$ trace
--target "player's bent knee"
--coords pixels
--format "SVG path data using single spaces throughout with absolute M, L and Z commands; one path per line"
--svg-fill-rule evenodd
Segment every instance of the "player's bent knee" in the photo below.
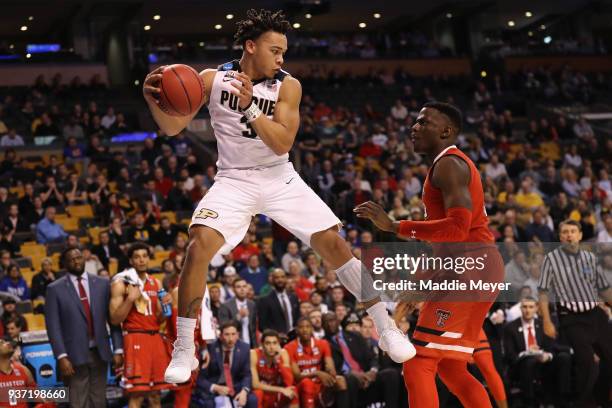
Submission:
M 206 226 L 196 225 L 197 226 L 192 226 L 189 232 L 189 243 L 187 247 L 187 253 L 192 256 L 214 255 L 224 243 L 224 238 L 219 232 L 212 228 Z

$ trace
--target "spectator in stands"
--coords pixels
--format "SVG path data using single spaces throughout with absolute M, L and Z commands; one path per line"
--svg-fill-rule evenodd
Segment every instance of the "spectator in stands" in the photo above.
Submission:
M 299 253 L 299 249 L 298 245 L 296 241 L 290 241 L 287 245 L 287 252 L 283 255 L 281 259 L 281 263 L 283 270 L 288 271 L 289 269 L 289 263 L 292 261 L 298 262 L 300 269 L 304 269 L 305 266 Z
M 44 299 L 47 286 L 56 280 L 56 278 L 63 276 L 63 274 L 57 274 L 52 268 L 52 260 L 49 258 L 43 258 L 41 265 L 41 271 L 34 275 L 32 279 L 31 298 L 32 300 L 39 299 Z
M 162 304 L 171 304 L 173 298 L 168 293 L 160 300 L 156 294 L 162 286 L 158 279 L 151 277 L 149 273 L 150 247 L 142 242 L 135 242 L 129 247 L 128 258 L 132 268 L 114 276 L 111 286 L 110 311 L 110 320 L 112 324 L 121 324 L 124 332 L 125 354 L 125 367 L 126 389 L 130 405 L 139 408 L 146 397 L 150 406 L 160 407 L 160 390 L 171 388 L 170 384 L 165 383 L 163 379 L 165 369 L 169 363 L 170 357 L 160 331 L 160 325 L 168 318 L 164 316 Z
M 516 196 L 516 201 L 519 205 L 525 209 L 529 209 L 531 210 L 544 205 L 541 195 L 537 192 L 536 192 L 534 180 L 529 176 L 527 176 L 522 179 L 521 183 L 521 187 Z
M 181 230 L 177 225 L 171 223 L 167 216 L 160 217 L 160 224 L 159 228 L 155 234 L 153 241 L 154 244 L 166 250 L 171 249 L 175 242 L 178 235 Z
M 66 162 L 71 164 L 80 161 L 84 160 L 86 158 L 85 153 L 86 153 L 83 147 L 78 143 L 76 138 L 72 137 L 67 140 L 66 145 L 63 151 L 64 158 Z
M 359 332 L 354 332 L 347 330 L 347 326 L 352 323 L 360 324 L 360 319 L 356 314 L 352 313 L 342 320 L 342 330 L 335 313 L 326 313 L 323 317 L 323 325 L 327 340 L 331 347 L 332 356 L 335 366 L 336 372 L 343 375 L 347 378 L 351 400 L 351 406 L 368 405 L 377 402 L 384 402 L 386 407 L 399 407 L 399 393 L 401 381 L 401 376 L 398 371 L 391 369 L 379 370 L 377 357 L 368 343 Z
M 266 270 L 270 270 L 270 268 L 276 267 L 280 266 L 273 252 L 272 245 L 264 241 L 261 246 L 260 259 L 260 266 Z
M 64 140 L 69 140 L 70 138 L 74 138 L 77 140 L 84 140 L 85 136 L 83 128 L 75 118 L 69 118 L 67 124 L 63 128 L 62 132 Z
M 15 128 L 9 128 L 8 133 L 3 136 L 0 140 L 0 147 L 15 147 L 24 146 L 24 141 L 22 137 L 17 133 Z
M 211 310 L 214 318 L 218 323 L 219 317 L 219 310 L 222 304 L 221 297 L 221 285 L 217 283 L 213 283 L 208 285 L 209 295 L 210 293 L 210 298 Z
M 19 199 L 18 204 L 19 213 L 23 216 L 25 221 L 28 226 L 37 222 L 38 220 L 31 222 L 35 218 L 34 201 L 34 188 L 32 183 L 24 183 L 24 196 Z
M 10 251 L 6 250 L 0 250 L 0 277 L 1 277 L 5 276 L 8 272 L 9 267 L 15 262 L 12 259 Z
M 569 197 L 574 198 L 578 197 L 581 191 L 581 187 L 577 180 L 578 178 L 575 170 L 571 167 L 565 169 L 562 174 L 562 181 L 561 185 L 564 191 Z
M 315 279 L 315 289 L 310 295 L 309 299 L 314 308 L 321 311 L 323 313 L 327 313 L 328 309 L 327 305 L 324 303 L 324 298 L 318 290 L 317 292 L 317 282 L 327 285 L 326 278 L 320 277 Z
M 164 207 L 164 211 L 192 211 L 194 207 L 190 196 L 188 192 L 185 187 L 185 179 L 180 178 L 174 183 L 174 187 L 169 191 Z
M 111 193 L 108 184 L 107 178 L 102 174 L 98 174 L 95 179 L 95 181 L 88 185 L 87 189 L 88 197 L 90 203 L 95 205 L 99 205 L 107 201 Z
M 258 304 L 259 325 L 260 330 L 271 329 L 275 330 L 282 335 L 285 335 L 292 330 L 299 315 L 299 305 L 296 295 L 286 293 L 287 277 L 286 273 L 283 269 L 277 268 L 271 272 L 272 285 L 274 290 L 266 296 L 261 298 Z
M 96 255 L 92 253 L 90 249 L 86 247 L 82 248 L 82 253 L 85 265 L 85 272 L 92 275 L 97 275 L 100 270 L 104 269 L 103 265 Z M 75 247 L 73 246 L 67 245 L 67 247 Z
M 211 408 L 218 406 L 236 405 L 242 407 L 257 408 L 257 398 L 252 392 L 252 380 L 250 366 L 250 349 L 249 345 L 239 340 L 239 324 L 234 321 L 228 321 L 220 325 L 220 337 L 216 342 L 208 344 L 207 348 L 210 359 L 208 366 L 200 371 L 192 397 L 192 403 L 200 407 Z M 233 403 L 227 400 L 232 399 Z
M 0 250 L 8 250 L 11 254 L 13 256 L 19 252 L 19 245 L 15 237 L 16 231 L 10 228 L 10 226 L 4 225 L 0 222 Z
M 573 129 L 575 136 L 582 140 L 587 141 L 594 137 L 594 132 L 592 128 L 589 124 L 584 117 L 580 117 L 580 119 L 574 124 Z
M 111 105 L 111 107 L 108 107 L 106 114 L 102 117 L 101 122 L 101 126 L 107 130 L 111 129 L 111 128 L 115 123 L 117 119 L 116 115 L 115 114 L 114 109 Z
M 145 224 L 145 218 L 142 212 L 137 212 L 134 216 L 132 220 L 133 224 L 130 228 L 127 233 L 127 242 L 134 242 L 138 241 L 146 243 L 153 243 L 153 239 L 155 231 L 149 226 Z
M 398 100 L 396 100 L 395 104 L 391 109 L 390 111 L 392 118 L 398 121 L 402 121 L 405 120 L 408 115 L 408 111 L 406 107 L 399 98 Z
M 121 133 L 126 133 L 131 131 L 131 128 L 126 119 L 124 114 L 122 112 L 118 112 L 116 115 L 116 120 L 112 127 L 111 126 L 110 133 L 114 135 Z
M 233 283 L 234 297 L 222 305 L 219 310 L 219 323 L 222 324 L 227 321 L 235 321 L 239 323 L 240 329 L 239 336 L 240 340 L 252 347 L 257 345 L 256 331 L 258 318 L 256 304 L 252 301 L 247 299 L 247 281 L 242 278 L 238 278 Z
M 45 319 L 47 331 L 63 382 L 69 387 L 70 406 L 83 406 L 103 407 L 106 403 L 106 381 L 109 364 L 113 363 L 115 369 L 123 365 L 123 344 L 121 330 L 109 317 L 110 285 L 109 280 L 85 273 L 85 266 L 82 252 L 77 248 L 66 248 L 60 256 L 61 264 L 69 273 L 47 287 L 45 306 Z M 107 328 L 110 324 L 110 335 Z M 110 344 L 112 339 L 113 351 Z
M 55 176 L 49 174 L 46 178 L 46 182 L 44 186 L 39 190 L 39 195 L 45 207 L 54 206 L 61 206 L 64 202 L 64 197 L 61 191 L 57 185 Z
M 47 111 L 41 115 L 39 122 L 34 129 L 34 136 L 59 136 L 61 133 L 57 125 L 53 121 L 51 117 Z M 35 125 L 33 122 L 33 128 Z
M 532 222 L 528 224 L 525 230 L 526 236 L 529 241 L 531 241 L 535 238 L 541 242 L 553 242 L 555 239 L 554 233 L 546 223 L 542 213 L 539 209 L 533 212 L 532 217 Z
M 16 306 L 16 301 L 14 298 L 10 298 L 6 297 L 2 302 L 3 312 L 1 316 L 2 323 L 5 333 L 8 331 L 7 326 L 8 322 L 14 319 L 18 320 L 18 326 L 22 328 L 24 332 L 28 330 L 27 322 L 25 318 L 17 311 Z
M 63 242 L 69 235 L 64 231 L 63 227 L 55 222 L 56 211 L 54 206 L 48 206 L 45 211 L 45 218 L 38 222 L 36 229 L 36 238 L 38 243 L 43 244 Z
M 79 175 L 75 172 L 71 172 L 69 181 L 67 182 L 62 191 L 66 198 L 68 205 L 81 205 L 87 203 L 87 196 L 86 189 L 84 185 L 79 179 Z
M 7 292 L 25 301 L 30 299 L 30 291 L 26 282 L 24 278 L 22 277 L 19 266 L 14 264 L 9 267 L 6 275 L 0 281 L 0 292 Z
M 524 286 L 526 281 L 530 278 L 529 271 L 529 265 L 524 251 L 517 249 L 513 255 L 511 261 L 505 265 L 505 281 L 511 284 L 509 289 L 518 295 L 518 291 Z
M 309 313 L 308 318 L 313 328 L 313 336 L 317 339 L 324 339 L 325 335 L 325 331 L 323 327 L 322 318 L 323 314 L 321 310 L 314 309 Z
M 249 256 L 246 266 L 239 272 L 240 276 L 248 283 L 252 284 L 256 294 L 260 293 L 261 288 L 267 283 L 268 279 L 268 271 L 261 267 L 259 263 L 259 256 L 256 254 L 254 254 Z
M 128 233 L 123 231 L 122 222 L 119 217 L 112 217 L 109 229 L 109 233 L 111 245 L 117 245 L 120 249 L 124 250 L 125 247 L 128 241 Z
M 612 243 L 612 214 L 608 214 L 603 217 L 603 229 L 598 233 L 597 238 L 597 243 Z
M 540 320 L 537 316 L 537 302 L 532 296 L 521 300 L 521 317 L 509 323 L 504 329 L 504 340 L 505 358 L 510 367 L 510 375 L 512 379 L 519 382 L 522 394 L 523 404 L 527 406 L 536 406 L 536 379 L 541 378 L 547 386 L 550 393 L 555 398 L 555 407 L 569 407 L 569 396 L 571 391 L 570 380 L 571 358 L 569 351 L 563 348 L 556 347 L 553 339 L 545 335 Z
M 140 203 L 144 203 L 147 201 L 151 201 L 156 208 L 161 209 L 163 206 L 165 201 L 164 197 L 160 192 L 156 190 L 156 184 L 155 179 L 151 178 L 145 181 L 144 187 L 144 191 L 138 196 L 138 200 Z

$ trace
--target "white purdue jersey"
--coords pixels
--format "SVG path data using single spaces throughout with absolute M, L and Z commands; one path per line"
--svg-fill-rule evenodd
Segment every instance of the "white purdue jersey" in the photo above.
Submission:
M 238 98 L 232 92 L 236 90 L 231 84 L 234 79 L 230 71 L 240 71 L 239 61 L 235 60 L 219 66 L 214 78 L 208 105 L 208 109 L 211 116 L 211 123 L 217 140 L 218 150 L 217 168 L 222 169 L 244 169 L 256 167 L 267 167 L 288 162 L 288 154 L 276 155 L 258 136 L 239 109 L 238 104 Z M 288 74 L 282 70 L 272 79 L 265 79 L 253 82 L 253 99 L 265 115 L 272 119 L 282 82 Z

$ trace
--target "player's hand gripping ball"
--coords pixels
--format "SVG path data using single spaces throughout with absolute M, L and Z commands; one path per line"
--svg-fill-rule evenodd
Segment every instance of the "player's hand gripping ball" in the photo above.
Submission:
M 204 82 L 198 73 L 192 68 L 186 65 L 180 64 L 176 64 L 168 66 L 161 66 L 150 73 L 145 79 L 143 86 L 143 93 L 146 100 L 156 103 L 163 112 L 171 116 L 188 116 L 197 112 L 200 108 L 204 100 L 205 94 Z

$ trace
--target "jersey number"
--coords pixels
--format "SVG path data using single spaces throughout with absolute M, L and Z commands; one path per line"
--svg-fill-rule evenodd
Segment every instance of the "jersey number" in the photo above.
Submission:
M 243 116 L 240 121 L 240 122 L 244 124 L 247 130 L 242 131 L 243 138 L 244 137 L 250 138 L 254 138 L 258 137 L 254 129 L 244 116 Z

